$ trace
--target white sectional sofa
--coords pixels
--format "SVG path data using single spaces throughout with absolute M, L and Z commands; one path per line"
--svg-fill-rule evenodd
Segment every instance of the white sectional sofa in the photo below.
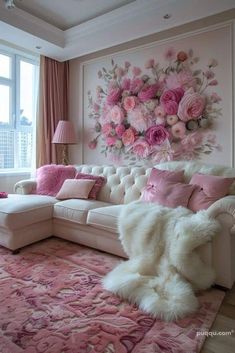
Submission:
M 0 204 L 0 245 L 15 250 L 29 244 L 48 237 L 52 235 L 95 248 L 124 257 L 126 257 L 118 238 L 117 223 L 118 216 L 124 204 L 140 199 L 141 191 L 146 184 L 151 168 L 139 167 L 125 167 L 80 165 L 76 167 L 79 172 L 105 176 L 107 181 L 99 193 L 98 200 L 90 200 L 72 199 L 60 201 L 53 197 L 30 194 L 35 190 L 36 180 L 26 180 L 19 182 L 14 186 L 16 194 L 10 195 L 8 199 L 1 199 Z M 207 210 L 220 221 L 222 228 L 221 234 L 214 239 L 212 243 L 208 243 L 200 249 L 200 253 L 204 260 L 212 264 L 216 270 L 217 276 L 216 284 L 231 288 L 235 278 L 235 182 L 230 189 L 230 195 L 215 203 Z M 185 181 L 188 182 L 193 174 L 197 172 L 216 175 L 235 176 L 235 169 L 192 162 L 168 162 L 155 166 L 160 169 L 176 170 L 185 169 Z

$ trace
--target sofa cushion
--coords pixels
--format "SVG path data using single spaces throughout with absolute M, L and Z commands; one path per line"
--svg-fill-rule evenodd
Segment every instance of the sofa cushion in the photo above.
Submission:
M 90 180 L 84 179 L 80 180 L 72 179 L 66 179 L 63 184 L 56 196 L 56 198 L 60 200 L 71 199 L 71 198 L 76 199 L 87 199 L 89 194 L 95 183 L 95 180 Z
M 37 169 L 36 176 L 37 182 L 36 193 L 42 195 L 56 196 L 60 189 L 66 179 L 73 179 L 75 176 L 76 172 L 76 168 L 72 166 L 56 165 L 53 164 L 49 165 L 45 165 Z
M 102 187 L 106 182 L 106 179 L 102 176 L 92 175 L 84 173 L 77 173 L 75 177 L 75 179 L 89 179 L 94 181 L 94 184 L 91 190 L 90 190 L 88 198 L 91 199 L 97 199 L 97 196 L 99 192 Z
M 87 224 L 91 225 L 95 227 L 99 228 L 112 232 L 118 233 L 117 224 L 118 218 L 120 213 L 123 206 L 124 205 L 111 205 L 113 206 L 106 207 L 96 208 L 89 211 L 87 219 Z
M 22 228 L 29 225 L 46 220 L 51 219 L 53 214 L 53 205 L 58 201 L 53 197 L 37 195 L 26 195 L 12 194 L 7 198 L 1 199 L 0 204 L 0 226 L 12 230 Z
M 101 207 L 110 206 L 110 203 L 102 202 L 103 201 L 92 200 L 86 199 L 88 200 L 76 199 L 68 199 L 70 200 L 61 201 L 57 203 L 54 207 L 54 213 L 53 217 L 58 219 L 62 219 L 70 221 L 81 224 L 86 224 L 88 211 L 95 208 Z
M 234 182 L 234 178 L 229 178 L 220 176 L 208 175 L 199 173 L 195 173 L 190 182 L 190 184 L 198 185 L 198 188 L 194 190 L 191 197 L 189 201 L 188 208 L 195 212 L 200 210 L 209 208 L 214 202 L 225 196 L 229 193 L 229 189 L 233 182 Z
M 149 202 L 155 202 L 163 206 L 174 208 L 180 206 L 187 208 L 189 200 L 192 194 L 195 189 L 200 188 L 196 185 L 192 185 L 183 183 L 177 183 L 172 181 L 164 180 L 164 179 L 159 182 L 158 186 L 151 185 L 147 185 L 144 192 L 143 197 L 140 201 Z
M 158 200 L 150 200 L 150 191 L 157 190 L 159 189 L 159 185 L 162 180 L 172 182 L 178 183 L 182 183 L 184 180 L 184 171 L 182 170 L 178 171 L 174 171 L 162 170 L 156 168 L 152 168 L 151 172 L 146 185 L 142 191 L 141 201 L 151 202 L 154 202 Z

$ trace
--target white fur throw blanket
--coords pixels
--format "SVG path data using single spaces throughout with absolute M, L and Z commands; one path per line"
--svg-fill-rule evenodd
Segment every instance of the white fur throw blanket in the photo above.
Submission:
M 173 209 L 153 204 L 144 204 L 140 202 L 135 202 L 124 206 L 119 218 L 119 229 L 120 239 L 125 251 L 129 257 L 129 260 L 122 262 L 103 279 L 104 288 L 133 303 L 138 304 L 140 308 L 154 317 L 158 317 L 167 320 L 175 320 L 193 312 L 198 308 L 198 301 L 194 293 L 194 290 L 205 289 L 211 286 L 215 278 L 214 270 L 203 262 L 196 251 L 199 246 L 211 240 L 214 235 L 220 230 L 219 222 L 209 216 L 206 211 L 201 211 L 195 214 L 186 208 L 180 207 Z

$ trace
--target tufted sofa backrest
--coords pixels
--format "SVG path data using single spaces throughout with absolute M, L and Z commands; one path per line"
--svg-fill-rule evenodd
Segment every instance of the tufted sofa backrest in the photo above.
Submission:
M 134 167 L 122 166 L 118 167 L 106 165 L 101 166 L 93 165 L 81 165 L 76 166 L 77 172 L 87 173 L 89 174 L 103 176 L 107 179 L 107 183 L 103 186 L 98 196 L 98 200 L 118 204 L 128 203 L 139 199 L 141 195 L 142 190 L 146 184 L 152 168 L 140 167 Z M 205 164 L 199 162 L 177 161 L 168 162 L 155 165 L 156 168 L 168 170 L 184 170 L 185 174 L 185 182 L 189 182 L 193 174 L 199 172 L 205 174 L 218 175 L 231 177 L 235 177 L 235 169 L 221 166 Z M 235 194 L 235 183 L 233 183 L 230 189 L 230 194 Z
M 141 195 L 141 191 L 146 184 L 151 170 L 151 168 L 139 167 L 129 167 L 125 166 L 121 167 L 109 166 L 81 165 L 75 168 L 80 172 L 95 175 L 103 176 L 107 179 L 107 183 L 104 185 L 99 193 L 98 198 L 101 201 L 110 202 L 115 204 L 119 204 L 128 203 L 139 199 Z

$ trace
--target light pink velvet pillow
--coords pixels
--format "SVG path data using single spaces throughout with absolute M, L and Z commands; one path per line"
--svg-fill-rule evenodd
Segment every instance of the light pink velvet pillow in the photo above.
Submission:
M 230 186 L 231 186 L 235 179 L 235 178 L 231 178 L 219 176 L 207 175 L 198 173 L 194 174 L 190 181 L 190 184 L 198 185 L 199 187 L 195 189 L 189 201 L 188 208 L 195 212 L 200 211 L 198 210 L 206 209 L 216 201 L 228 194 Z
M 89 194 L 89 199 L 96 199 L 99 192 L 102 187 L 106 182 L 106 180 L 104 177 L 100 176 L 83 173 L 78 172 L 75 177 L 75 179 L 83 179 L 94 180 L 95 182 L 95 183 Z
M 152 187 L 155 187 L 155 191 L 161 181 L 161 180 L 165 180 L 175 182 L 183 182 L 184 180 L 184 171 L 175 171 L 161 170 L 156 168 L 152 168 L 150 175 L 148 179 L 147 184 L 142 191 L 142 193 L 141 200 L 144 201 L 149 202 L 149 197 L 150 197 L 149 193 Z
M 68 166 L 51 164 L 52 165 L 45 165 L 37 169 L 36 176 L 37 184 L 36 193 L 39 194 L 43 195 L 56 196 L 60 189 L 66 179 L 73 179 L 75 176 L 76 172 L 76 168 L 72 166 Z
M 152 168 L 150 175 L 148 179 L 147 184 L 153 185 L 157 185 L 162 179 L 169 181 L 180 182 L 184 182 L 184 172 L 183 170 L 177 171 L 161 170 L 156 168 Z
M 81 180 L 73 179 L 69 179 L 65 180 L 59 192 L 57 193 L 56 198 L 60 200 L 75 198 L 74 199 L 80 198 L 78 199 L 87 199 L 90 192 L 95 183 L 95 180 L 79 179 Z
M 162 179 L 158 184 L 158 186 L 150 185 L 147 186 L 144 193 L 144 197 L 140 200 L 147 202 L 155 202 L 163 206 L 174 208 L 180 206 L 187 207 L 190 198 L 193 192 L 197 186 L 183 183 L 179 183 L 172 181 L 164 180 Z

